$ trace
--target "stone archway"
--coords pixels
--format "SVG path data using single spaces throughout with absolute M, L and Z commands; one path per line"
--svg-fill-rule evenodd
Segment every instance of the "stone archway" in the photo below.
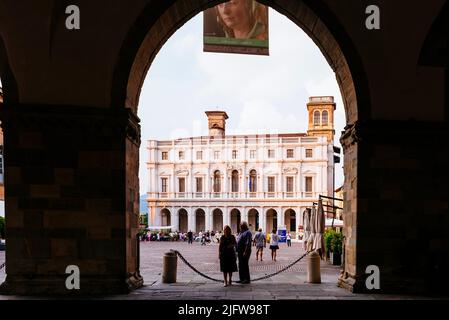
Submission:
M 306 0 L 293 2 L 286 0 L 263 0 L 259 2 L 266 4 L 285 15 L 307 33 L 319 48 L 335 73 L 342 94 L 347 124 L 343 142 L 345 159 L 344 165 L 347 187 L 354 191 L 350 193 L 351 198 L 344 201 L 355 201 L 357 197 L 357 167 L 352 164 L 357 158 L 357 141 L 352 140 L 359 129 L 356 124 L 369 118 L 371 106 L 370 92 L 366 75 L 361 59 L 349 36 L 345 33 L 345 29 L 327 6 L 322 1 Z M 111 101 L 113 106 L 125 106 L 136 113 L 141 89 L 146 75 L 156 54 L 177 28 L 201 11 L 224 1 L 203 1 L 186 0 L 177 2 L 161 11 L 161 16 L 152 24 L 148 23 L 149 17 L 155 15 L 149 4 L 136 21 L 137 28 L 128 33 L 121 50 L 120 57 L 114 72 L 113 86 L 118 90 L 112 91 Z M 356 278 L 355 266 L 356 262 L 355 255 L 357 239 L 355 233 L 347 234 L 348 249 L 351 253 L 346 261 L 349 270 L 347 274 L 351 277 Z M 348 154 L 350 161 L 345 160 Z M 350 219 L 349 224 L 356 220 Z

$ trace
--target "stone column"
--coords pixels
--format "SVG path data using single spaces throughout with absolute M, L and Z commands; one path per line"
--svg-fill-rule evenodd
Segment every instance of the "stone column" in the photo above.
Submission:
M 138 164 L 140 140 L 140 127 L 138 118 L 127 109 L 114 109 L 44 105 L 19 105 L 3 104 L 1 112 L 1 123 L 4 134 L 4 151 L 8 156 L 5 162 L 5 198 L 7 217 L 6 232 L 8 239 L 6 269 L 8 273 L 0 291 L 4 294 L 31 295 L 52 293 L 57 295 L 72 294 L 113 294 L 126 293 L 131 289 L 142 285 L 143 281 L 138 272 L 139 191 Z M 67 290 L 65 284 L 67 278 L 66 269 L 68 265 L 78 265 L 82 273 L 80 290 Z
M 248 222 L 248 209 L 247 207 L 243 207 L 241 213 L 241 221 L 245 221 Z
M 285 226 L 285 215 L 282 207 L 278 207 L 276 208 L 277 214 L 277 219 L 278 229 Z
M 294 238 L 298 239 L 299 231 L 299 226 L 301 225 L 302 217 L 302 209 L 301 207 L 297 207 L 295 210 L 296 215 L 295 216 L 296 221 L 295 230 L 296 237 Z
M 262 207 L 260 212 L 261 218 L 261 222 L 260 224 L 262 228 L 263 232 L 268 233 L 267 226 L 267 209 L 263 207 Z
M 188 229 L 191 230 L 193 231 L 191 232 L 196 232 L 196 215 L 193 211 L 192 207 L 188 207 L 187 209 L 186 207 L 187 215 L 187 221 Z
M 175 207 L 172 207 L 173 221 L 172 219 L 171 224 L 173 227 L 173 231 L 179 231 L 179 214 Z
M 206 231 L 210 231 L 212 230 L 211 217 L 210 207 L 206 207 L 205 210 L 205 227 Z
M 160 207 L 156 207 L 155 216 L 155 221 L 154 221 L 156 226 L 161 226 L 162 224 L 162 214 L 161 212 L 162 208 Z
M 259 214 L 259 228 L 263 228 L 262 229 L 265 234 L 267 233 L 266 226 L 266 216 L 265 211 L 263 207 L 259 207 L 261 208 L 257 208 L 257 210 Z

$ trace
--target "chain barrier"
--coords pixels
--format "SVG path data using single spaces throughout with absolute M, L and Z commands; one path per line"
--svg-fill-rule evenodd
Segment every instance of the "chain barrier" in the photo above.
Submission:
M 0 270 L 1 270 L 5 267 L 6 263 L 7 262 L 2 262 L 4 263 L 0 264 Z
M 176 253 L 183 262 L 195 272 L 201 276 L 207 279 L 217 282 L 223 282 L 223 280 L 221 279 L 217 279 L 210 277 L 203 273 L 198 270 L 187 261 L 186 259 L 179 251 L 171 249 L 172 252 Z M 283 272 L 290 268 L 294 265 L 300 261 L 312 251 L 308 251 L 296 260 L 287 266 L 276 272 L 268 275 L 251 280 L 251 282 L 267 279 Z

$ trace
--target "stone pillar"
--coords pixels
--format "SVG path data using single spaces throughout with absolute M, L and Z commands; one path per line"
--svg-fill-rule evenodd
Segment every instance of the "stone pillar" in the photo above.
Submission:
M 257 209 L 259 217 L 259 228 L 262 228 L 263 232 L 266 233 L 265 222 L 264 208 L 262 207 L 258 208 Z
M 301 225 L 302 217 L 302 209 L 301 207 L 297 207 L 296 209 L 295 207 L 295 213 L 296 213 L 295 217 L 296 221 L 295 230 L 296 239 L 300 239 L 298 238 L 299 232 L 299 226 Z
M 241 221 L 244 221 L 249 222 L 248 219 L 248 209 L 247 207 L 243 207 L 241 213 Z
M 278 229 L 281 227 L 285 227 L 285 214 L 282 207 L 277 207 L 279 208 L 276 208 L 277 213 Z
M 196 214 L 191 206 L 187 209 L 188 215 L 188 222 L 189 230 L 191 230 L 193 232 L 197 232 L 196 227 Z
M 267 226 L 267 209 L 262 207 L 260 211 L 261 221 L 260 225 L 261 225 L 263 232 L 268 233 Z
M 156 226 L 161 226 L 162 224 L 162 214 L 161 212 L 162 208 L 160 207 L 156 207 L 155 213 L 155 217 L 154 221 Z
M 225 207 L 223 213 L 223 226 L 228 225 L 230 226 L 231 224 L 230 214 L 229 210 L 230 211 L 228 207 Z
M 344 200 L 345 270 L 338 284 L 356 292 L 367 291 L 365 285 L 367 265 L 379 266 L 382 291 L 412 292 L 428 290 L 434 292 L 445 289 L 449 283 L 445 270 L 449 269 L 447 261 L 449 246 L 443 244 L 449 242 L 449 210 L 447 194 L 449 194 L 449 176 L 447 166 L 449 162 L 449 148 L 447 143 L 443 143 L 436 137 L 449 137 L 449 132 L 447 124 L 429 122 L 407 121 L 368 121 L 348 126 L 341 139 L 344 152 L 344 167 L 345 173 Z M 422 258 L 418 259 L 409 258 L 418 254 Z
M 144 284 L 138 270 L 139 193 L 138 166 L 140 139 L 139 119 L 128 109 L 110 109 L 66 106 L 18 105 L 4 104 L 1 111 L 1 124 L 4 132 L 5 168 L 5 199 L 7 216 L 6 279 L 0 290 L 1 294 L 29 295 L 40 294 L 114 294 L 125 293 Z M 66 269 L 67 265 L 77 265 L 81 273 L 80 290 L 68 290 L 64 284 L 67 278 Z
M 211 220 L 212 220 L 211 217 L 210 207 L 206 207 L 205 210 L 205 227 L 206 231 L 211 231 L 213 226 L 212 227 Z
M 171 224 L 173 227 L 172 231 L 179 231 L 179 213 L 177 212 L 175 207 L 172 207 L 171 210 Z

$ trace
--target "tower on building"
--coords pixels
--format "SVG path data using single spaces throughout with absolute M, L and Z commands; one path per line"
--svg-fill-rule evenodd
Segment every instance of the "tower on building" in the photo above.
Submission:
M 209 135 L 212 136 L 217 136 L 224 137 L 225 135 L 225 129 L 226 119 L 228 119 L 228 115 L 223 111 L 207 111 L 205 112 L 208 118 Z
M 307 106 L 309 117 L 307 134 L 311 136 L 327 136 L 328 142 L 333 142 L 335 133 L 334 126 L 334 113 L 336 106 L 333 96 L 319 96 L 315 97 L 310 97 Z

